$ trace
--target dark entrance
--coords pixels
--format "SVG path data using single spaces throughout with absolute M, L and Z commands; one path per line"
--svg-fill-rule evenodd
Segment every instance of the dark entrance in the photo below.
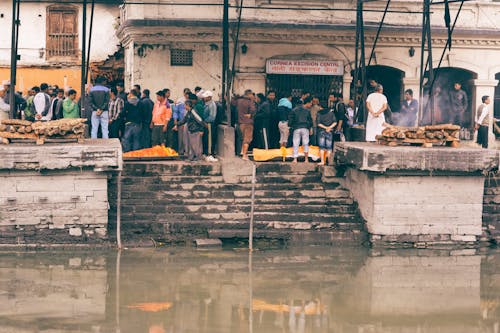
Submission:
M 450 93 L 454 88 L 454 83 L 457 82 L 461 84 L 461 89 L 464 90 L 467 95 L 468 101 L 468 107 L 465 113 L 463 124 L 457 124 L 469 129 L 473 123 L 473 119 L 474 89 L 474 84 L 473 80 L 478 77 L 475 73 L 461 68 L 446 67 L 435 70 L 435 80 L 432 92 L 434 103 L 434 122 L 437 124 L 450 122 L 453 117 L 450 105 Z M 428 89 L 425 89 L 424 94 L 424 106 L 421 124 L 431 124 L 431 115 L 430 108 L 428 105 L 429 97 L 429 93 Z
M 495 86 L 494 104 L 494 116 L 496 119 L 500 119 L 500 81 L 496 88 Z M 500 73 L 495 74 L 495 78 L 496 80 L 500 80 Z
M 276 90 L 278 98 L 284 97 L 291 92 L 294 97 L 300 97 L 303 91 L 307 91 L 314 95 L 318 96 L 322 105 L 326 103 L 329 94 L 335 92 L 342 92 L 343 78 L 342 76 L 302 75 L 273 74 L 267 74 L 267 90 Z
M 389 106 L 393 112 L 399 112 L 400 107 L 403 96 L 403 84 L 404 72 L 396 68 L 390 67 L 388 66 L 376 65 L 366 67 L 367 76 L 367 80 L 374 79 L 377 83 L 382 84 L 384 91 L 384 95 L 387 97 Z M 351 85 L 351 92 L 354 93 L 355 92 L 354 81 Z M 354 70 L 350 74 L 354 76 Z

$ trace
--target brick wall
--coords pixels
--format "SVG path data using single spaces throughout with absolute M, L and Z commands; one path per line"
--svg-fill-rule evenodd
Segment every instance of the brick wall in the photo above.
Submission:
M 483 207 L 483 227 L 491 241 L 498 244 L 500 241 L 500 174 L 498 171 L 495 173 L 490 173 L 485 180 L 484 190 Z
M 107 174 L 83 170 L 38 172 L 30 171 L 6 171 L 0 172 L 0 243 L 8 244 L 78 243 L 90 243 L 101 242 L 107 239 L 108 191 L 107 180 Z

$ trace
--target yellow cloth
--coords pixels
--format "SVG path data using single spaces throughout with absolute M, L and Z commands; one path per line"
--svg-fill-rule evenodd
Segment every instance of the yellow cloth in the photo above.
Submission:
M 271 160 L 275 158 L 282 158 L 283 160 L 286 158 L 293 158 L 293 147 L 288 148 L 274 149 L 267 149 L 269 150 L 254 148 L 253 151 L 253 157 L 254 161 L 262 162 L 263 161 L 267 161 Z M 309 154 L 308 154 L 311 159 L 315 161 L 320 159 L 320 151 L 318 146 L 309 146 Z M 299 156 L 304 156 L 304 151 L 303 146 L 299 146 Z

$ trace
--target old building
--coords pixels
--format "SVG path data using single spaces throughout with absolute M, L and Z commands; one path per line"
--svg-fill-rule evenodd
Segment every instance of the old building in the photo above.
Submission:
M 239 41 L 235 56 L 233 93 L 240 93 L 248 87 L 260 92 L 272 88 L 282 92 L 291 90 L 297 94 L 305 88 L 323 98 L 331 91 L 342 91 L 345 97 L 350 96 L 355 55 L 355 42 L 356 0 L 327 1 L 321 0 L 247 0 L 242 8 Z M 219 93 L 221 89 L 222 21 L 222 1 L 216 4 L 209 1 L 158 1 L 154 4 L 130 4 L 123 6 L 118 35 L 125 49 L 125 78 L 127 85 L 138 83 L 153 89 L 172 87 L 175 96 L 180 95 L 183 88 L 199 85 Z M 482 95 L 498 95 L 497 80 L 500 76 L 500 40 L 496 31 L 500 13 L 500 3 L 484 0 L 465 2 L 456 24 L 451 52 L 446 50 L 436 82 L 435 94 L 448 95 L 455 81 L 460 81 L 470 100 L 464 125 L 470 125 Z M 398 111 L 405 89 L 412 88 L 418 99 L 419 89 L 422 1 L 397 1 L 392 1 L 368 70 L 368 76 L 384 84 L 392 109 Z M 431 17 L 434 63 L 436 68 L 447 39 L 444 17 L 444 3 L 432 5 Z M 370 1 L 365 4 L 364 20 L 366 28 L 366 52 L 368 60 L 378 25 L 382 17 L 386 1 Z M 239 1 L 230 1 L 231 43 L 230 48 L 232 53 L 238 25 Z M 453 1 L 450 5 L 452 24 L 461 2 Z M 500 118 L 500 110 L 497 105 L 496 115 Z M 229 58 L 232 65 L 233 54 Z
M 20 22 L 18 48 L 19 55 L 16 90 L 25 92 L 33 86 L 45 82 L 63 87 L 72 87 L 79 90 L 81 78 L 80 73 L 82 42 L 82 17 L 83 10 L 81 4 L 71 4 L 72 1 L 31 1 L 20 3 Z M 92 38 L 92 48 L 90 56 L 91 62 L 102 65 L 119 50 L 119 42 L 115 33 L 119 14 L 118 1 L 108 1 L 108 4 L 96 4 L 95 11 Z M 0 4 L 0 22 L 3 32 L 0 36 L 0 80 L 8 79 L 10 75 L 11 30 L 12 12 L 12 2 L 3 0 Z M 90 26 L 91 5 L 87 5 L 88 26 Z

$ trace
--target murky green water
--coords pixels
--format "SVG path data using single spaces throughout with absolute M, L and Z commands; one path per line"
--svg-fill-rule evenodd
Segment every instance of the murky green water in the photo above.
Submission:
M 250 259 L 246 252 L 228 250 L 207 251 L 179 248 L 171 248 L 99 252 L 52 251 L 48 252 L 0 252 L 0 332 L 41 332 L 48 333 L 71 332 L 166 332 L 173 333 L 184 332 L 287 332 L 422 333 L 430 332 L 449 333 L 500 332 L 500 251 L 476 252 L 423 251 L 375 252 L 362 249 L 344 249 L 319 247 L 256 251 Z

